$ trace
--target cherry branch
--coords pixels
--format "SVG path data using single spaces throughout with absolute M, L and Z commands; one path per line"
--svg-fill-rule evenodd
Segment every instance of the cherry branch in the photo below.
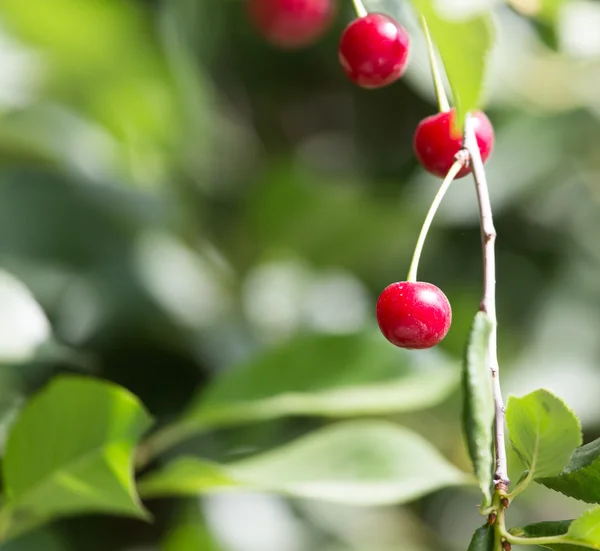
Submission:
M 465 123 L 464 140 L 464 146 L 470 157 L 479 206 L 481 231 L 482 236 L 484 293 L 480 306 L 480 310 L 486 313 L 492 324 L 492 328 L 487 349 L 487 362 L 491 372 L 495 410 L 494 435 L 496 467 L 494 477 L 494 483 L 496 490 L 503 494 L 507 492 L 510 481 L 508 477 L 506 451 L 504 434 L 505 412 L 499 378 L 499 368 L 497 354 L 497 326 L 495 292 L 496 288 L 495 249 L 496 232 L 493 221 L 492 212 L 487 180 L 475 134 L 472 117 L 467 116 Z

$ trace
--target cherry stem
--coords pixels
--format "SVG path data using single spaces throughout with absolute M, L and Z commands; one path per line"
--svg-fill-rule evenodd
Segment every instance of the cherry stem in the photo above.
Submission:
M 418 267 L 421 255 L 426 238 L 431 225 L 439 206 L 448 189 L 458 173 L 463 167 L 465 163 L 463 158 L 459 157 L 452 166 L 448 172 L 436 194 L 430 207 L 421 229 L 413 255 L 408 273 L 407 280 L 412 282 L 417 281 L 417 275 Z
M 440 112 L 446 112 L 450 110 L 450 105 L 446 94 L 444 85 L 437 62 L 435 49 L 429 30 L 425 17 L 421 15 L 421 22 L 426 40 L 429 59 L 432 77 L 434 84 L 435 92 Z
M 474 119 L 468 114 L 465 121 L 464 138 L 464 146 L 468 152 L 472 167 L 479 206 L 483 256 L 483 280 L 484 292 L 480 306 L 480 310 L 486 313 L 492 324 L 492 330 L 490 334 L 487 351 L 487 362 L 491 371 L 495 409 L 494 434 L 496 466 L 494 480 L 496 491 L 503 495 L 507 492 L 510 481 L 508 477 L 506 451 L 504 434 L 505 412 L 499 378 L 499 368 L 497 354 L 497 326 L 495 296 L 496 281 L 495 276 L 495 247 L 496 231 L 494 226 L 490 199 L 486 176 L 474 128 Z
M 353 4 L 358 17 L 360 18 L 364 17 L 368 15 L 368 12 L 363 3 L 362 0 L 353 0 Z

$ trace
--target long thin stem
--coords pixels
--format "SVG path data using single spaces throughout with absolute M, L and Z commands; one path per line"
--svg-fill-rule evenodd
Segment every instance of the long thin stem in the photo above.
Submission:
M 496 524 L 496 531 L 499 536 L 496 541 L 504 539 L 510 543 L 516 545 L 524 546 L 529 545 L 543 546 L 550 545 L 556 545 L 562 547 L 569 543 L 565 541 L 565 536 L 563 535 L 531 537 L 524 537 L 511 534 L 505 527 L 505 512 L 501 509 L 498 513 L 498 521 Z
M 138 471 L 143 469 L 157 457 L 163 453 L 191 437 L 198 433 L 202 432 L 202 427 L 196 425 L 191 423 L 180 422 L 168 425 L 158 431 L 152 435 L 144 442 L 139 447 L 135 463 L 135 467 Z
M 363 3 L 362 0 L 353 0 L 354 7 L 358 17 L 365 17 L 368 13 L 368 12 Z
M 450 110 L 449 102 L 446 93 L 442 77 L 436 59 L 435 49 L 429 30 L 425 17 L 421 15 L 421 22 L 426 40 L 431 71 L 436 96 L 440 112 L 445 112 Z
M 555 545 L 563 548 L 567 546 L 569 542 L 565 542 L 563 537 L 558 536 L 536 537 L 526 538 L 513 536 L 508 533 L 504 538 L 511 544 L 524 546 L 525 545 L 534 545 L 538 546 Z M 574 548 L 579 548 L 573 544 L 572 544 Z
M 412 258 L 408 274 L 407 281 L 416 281 L 419 262 L 425 241 L 432 222 L 440 204 L 450 185 L 465 163 L 464 158 L 458 158 L 452 166 L 443 181 L 430 207 L 422 226 Z
M 483 296 L 480 306 L 480 310 L 486 313 L 492 323 L 492 329 L 489 340 L 487 354 L 487 360 L 492 376 L 495 411 L 494 433 L 496 466 L 494 481 L 497 492 L 506 493 L 510 482 L 508 477 L 506 451 L 504 435 L 504 407 L 499 378 L 499 368 L 497 354 L 497 326 L 495 296 L 496 281 L 495 276 L 495 247 L 496 231 L 494 225 L 487 181 L 473 125 L 473 119 L 468 115 L 465 122 L 464 145 L 468 152 L 471 161 L 479 205 L 483 254 L 483 268 L 484 290 Z

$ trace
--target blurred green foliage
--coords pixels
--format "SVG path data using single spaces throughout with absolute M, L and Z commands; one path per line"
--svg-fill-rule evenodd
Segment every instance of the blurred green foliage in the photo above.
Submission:
M 265 348 L 292 346 L 303 338 L 350 339 L 374 330 L 374 300 L 388 283 L 404 278 L 420 224 L 438 182 L 421 172 L 411 151 L 412 132 L 419 120 L 435 110 L 424 42 L 407 2 L 397 13 L 414 38 L 410 67 L 403 81 L 377 92 L 354 89 L 337 65 L 337 38 L 353 12 L 350 3 L 342 4 L 335 26 L 321 42 L 300 52 L 279 52 L 263 42 L 245 18 L 243 0 L 5 0 L 0 5 L 0 331 L 0 421 L 3 435 L 23 402 L 58 373 L 83 372 L 118 383 L 136 394 L 162 426 L 186 411 L 213 379 L 257 362 Z M 501 364 L 504 390 L 521 395 L 540 386 L 552 388 L 581 416 L 586 442 L 600 435 L 599 391 L 600 266 L 600 96 L 597 89 L 600 61 L 594 2 L 542 2 L 537 21 L 529 3 L 514 0 L 507 5 L 492 1 L 497 39 L 484 85 L 485 107 L 496 128 L 497 146 L 487 166 L 498 231 L 498 307 Z M 463 549 L 480 520 L 475 491 L 449 488 L 405 506 L 366 509 L 245 494 L 148 502 L 155 523 L 91 515 L 64 520 L 3 546 L 10 551 L 90 550 L 365 551 Z M 453 327 L 440 349 L 451 362 L 460 358 L 481 293 L 481 256 L 476 201 L 469 179 L 457 181 L 446 199 L 426 245 L 420 274 L 444 289 L 453 306 Z M 244 427 L 213 430 L 182 444 L 179 451 L 224 462 L 279 448 L 329 422 L 293 416 Z M 462 470 L 470 469 L 460 425 L 460 400 L 457 392 L 427 411 L 390 413 L 390 417 L 419 433 Z M 515 524 L 576 517 L 581 509 L 540 487 L 509 510 Z M 356 383 L 356 371 L 340 372 L 340 354 L 335 351 L 310 357 L 310 371 L 324 378 L 333 373 L 340 385 Z M 268 365 L 266 388 L 285 388 L 294 377 L 293 362 Z

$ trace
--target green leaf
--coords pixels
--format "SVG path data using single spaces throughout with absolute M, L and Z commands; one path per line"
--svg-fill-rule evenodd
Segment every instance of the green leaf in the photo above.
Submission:
M 515 535 L 533 538 L 556 538 L 555 542 L 550 541 L 538 543 L 542 546 L 558 551 L 581 551 L 589 549 L 595 549 L 600 550 L 600 507 L 586 511 L 580 518 L 574 520 L 543 522 L 509 531 Z
M 3 470 L 7 501 L 5 514 L 9 519 L 9 536 L 15 535 L 58 517 L 86 513 L 108 513 L 143 518 L 148 518 L 136 493 L 133 477 L 133 453 L 138 440 L 151 424 L 151 419 L 136 397 L 116 385 L 84 377 L 64 376 L 56 379 L 29 402 L 17 419 L 8 438 Z
M 480 15 L 464 20 L 449 20 L 436 10 L 434 0 L 412 0 L 413 5 L 419 14 L 425 17 L 434 42 L 438 48 L 451 87 L 458 116 L 458 122 L 461 128 L 466 114 L 479 106 L 483 90 L 486 67 L 486 62 L 494 41 L 494 31 L 492 21 L 489 15 Z
M 468 548 L 468 551 L 494 551 L 494 530 L 492 526 L 487 524 L 477 529 L 474 533 Z
M 562 521 L 549 521 L 541 522 L 509 530 L 511 534 L 521 537 L 533 538 L 561 536 L 567 533 L 569 527 L 573 521 L 571 520 L 566 520 Z M 560 544 L 550 544 L 542 546 L 557 551 L 581 551 L 589 548 L 576 545 Z
M 534 3 L 528 4 L 524 10 L 523 7 L 523 3 L 516 0 L 508 0 L 508 3 L 516 10 L 527 16 L 536 18 L 546 23 L 550 23 L 554 24 L 558 19 L 562 8 L 567 2 L 567 0 L 540 0 Z
M 206 527 L 190 522 L 176 527 L 167 537 L 161 546 L 161 551 L 222 551 Z
M 557 476 L 539 479 L 538 482 L 549 488 L 574 498 L 590 503 L 600 503 L 600 438 L 586 445 L 576 449 L 566 467 Z
M 45 69 L 38 80 L 48 99 L 76 110 L 78 114 L 90 118 L 139 155 L 137 162 L 153 162 L 154 170 L 162 167 L 164 149 L 173 146 L 178 137 L 180 114 L 176 99 L 175 84 L 147 13 L 136 4 L 117 0 L 54 0 L 50 3 L 45 0 L 30 0 L 26 4 L 19 0 L 3 0 L 0 7 L 3 27 L 20 41 L 43 53 Z M 47 129 L 42 126 L 35 143 L 44 143 L 47 139 L 42 133 Z
M 564 520 L 560 521 L 547 521 L 531 524 L 519 529 L 510 530 L 510 532 L 520 536 L 523 535 L 527 537 L 543 537 L 548 536 L 563 535 L 567 533 L 571 524 L 572 524 L 573 520 Z
M 538 13 L 537 11 L 536 16 L 542 20 L 549 22 L 555 23 L 558 19 L 563 5 L 567 4 L 569 0 L 542 0 L 539 4 Z
M 160 547 L 160 551 L 222 551 L 222 548 L 212 535 L 195 503 L 192 503 L 177 511 L 174 516 L 175 524 L 169 529 L 161 543 Z
M 220 465 L 187 456 L 174 461 L 161 472 L 148 474 L 139 484 L 141 496 L 152 497 L 175 495 L 190 495 L 245 488 L 273 492 L 295 497 L 366 506 L 391 504 L 407 502 L 444 487 L 469 484 L 473 482 L 470 476 L 462 472 L 445 460 L 436 449 L 418 435 L 404 428 L 383 421 L 367 420 L 339 423 L 329 426 L 268 453 L 225 465 Z
M 169 463 L 162 471 L 153 472 L 142 478 L 138 485 L 138 490 L 143 498 L 211 493 L 215 490 L 222 491 L 250 486 L 252 484 L 237 479 L 228 466 L 189 456 L 182 456 Z
M 495 414 L 491 374 L 487 364 L 486 353 L 490 336 L 493 326 L 488 316 L 483 312 L 478 312 L 474 319 L 465 353 L 463 367 L 463 425 L 467 440 L 468 449 L 474 468 L 475 473 L 484 497 L 484 505 L 488 505 L 491 501 L 491 488 L 493 481 L 493 424 Z
M 520 398 L 510 396 L 507 404 L 506 417 L 512 445 L 529 471 L 529 478 L 536 479 L 558 475 L 565 467 L 574 451 L 581 443 L 581 429 L 579 420 L 563 401 L 549 391 L 541 389 Z
M 3 551 L 30 551 L 34 550 L 45 551 L 68 551 L 70 548 L 67 542 L 62 540 L 59 535 L 47 530 L 36 530 L 16 539 L 3 543 L 0 549 Z
M 434 405 L 448 396 L 458 383 L 458 371 L 443 356 L 418 354 L 393 347 L 379 335 L 371 332 L 352 335 L 315 335 L 301 336 L 258 355 L 247 362 L 225 373 L 194 401 L 183 422 L 197 427 L 216 426 L 257 421 L 291 415 L 315 415 L 336 417 L 410 411 Z
M 580 518 L 572 522 L 565 537 L 565 542 L 570 543 L 580 544 L 584 547 L 596 549 L 600 549 L 600 507 L 586 511 Z

